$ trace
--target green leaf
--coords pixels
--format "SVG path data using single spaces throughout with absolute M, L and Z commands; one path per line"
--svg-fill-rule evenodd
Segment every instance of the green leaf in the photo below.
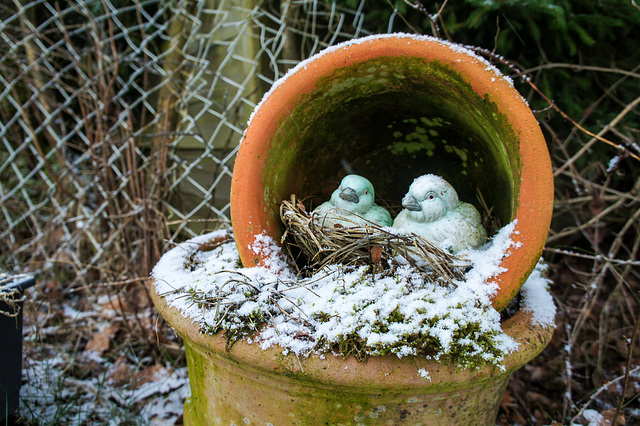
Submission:
M 590 36 L 588 32 L 581 26 L 580 26 L 578 22 L 572 20 L 569 24 L 569 28 L 573 31 L 577 33 L 583 43 L 590 46 L 594 44 L 596 42 L 594 38 Z

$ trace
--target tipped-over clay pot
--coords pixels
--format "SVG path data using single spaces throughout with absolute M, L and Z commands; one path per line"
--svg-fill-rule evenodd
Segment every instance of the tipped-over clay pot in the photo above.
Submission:
M 239 150 L 232 178 L 231 213 L 235 237 L 244 267 L 261 264 L 261 254 L 251 249 L 256 234 L 266 233 L 278 241 L 284 230 L 279 218 L 279 204 L 295 193 L 299 199 L 324 193 L 324 201 L 349 169 L 369 179 L 376 189 L 376 198 L 397 206 L 414 178 L 427 173 L 439 174 L 452 184 L 463 201 L 472 203 L 482 211 L 480 199 L 484 200 L 502 226 L 517 219 L 514 238 L 517 244 L 503 262 L 504 272 L 495 278 L 500 288 L 493 300 L 494 306 L 501 311 L 517 293 L 539 259 L 548 233 L 553 203 L 553 180 L 547 147 L 537 122 L 526 102 L 507 79 L 485 61 L 463 47 L 424 36 L 394 34 L 363 38 L 327 49 L 299 65 L 275 85 L 254 112 Z

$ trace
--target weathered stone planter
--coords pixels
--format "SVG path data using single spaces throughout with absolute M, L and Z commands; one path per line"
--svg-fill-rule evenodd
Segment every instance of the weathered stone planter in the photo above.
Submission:
M 233 175 L 231 201 L 234 236 L 243 266 L 258 266 L 266 259 L 251 247 L 259 233 L 279 241 L 283 231 L 279 216 L 279 204 L 293 193 L 300 198 L 332 190 L 343 175 L 345 163 L 374 183 L 377 197 L 398 204 L 414 178 L 427 173 L 439 174 L 452 183 L 464 201 L 477 203 L 477 189 L 502 225 L 517 220 L 513 238 L 516 244 L 501 263 L 504 272 L 493 278 L 499 288 L 492 305 L 500 311 L 514 298 L 540 258 L 549 227 L 553 201 L 553 182 L 546 144 L 533 114 L 512 85 L 489 64 L 461 47 L 430 38 L 404 35 L 389 35 L 362 39 L 326 50 L 295 68 L 267 94 L 253 115 L 238 154 Z M 503 332 L 519 343 L 518 349 L 505 357 L 503 370 L 491 364 L 475 369 L 460 369 L 445 360 L 438 362 L 421 357 L 372 356 L 363 364 L 350 357 L 312 355 L 304 359 L 282 353 L 282 348 L 263 349 L 240 340 L 229 349 L 223 336 L 201 334 L 199 326 L 159 296 L 152 285 L 152 297 L 163 318 L 184 338 L 193 396 L 185 403 L 185 424 L 493 424 L 510 374 L 540 353 L 550 340 L 554 327 L 534 323 L 529 313 L 523 309 L 502 324 Z
M 192 396 L 185 404 L 184 420 L 186 425 L 207 424 L 300 424 L 423 424 L 427 425 L 450 424 L 475 425 L 494 424 L 500 402 L 511 373 L 539 354 L 551 339 L 554 327 L 532 324 L 530 313 L 522 310 L 502 324 L 503 331 L 520 343 L 519 349 L 505 358 L 503 371 L 492 364 L 477 369 L 459 369 L 449 363 L 428 360 L 423 357 L 398 357 L 394 355 L 368 358 L 367 363 L 361 363 L 350 357 L 313 355 L 300 359 L 295 354 L 283 355 L 282 348 L 261 349 L 259 345 L 240 341 L 227 350 L 226 340 L 221 334 L 211 335 L 201 333 L 199 325 L 166 302 L 151 285 L 151 294 L 159 312 L 184 340 L 192 392 Z M 419 375 L 420 368 L 428 373 L 428 379 Z
M 343 164 L 348 162 L 355 172 L 373 181 L 377 197 L 398 205 L 413 179 L 425 173 L 440 174 L 455 187 L 462 200 L 478 204 L 477 189 L 503 225 L 516 219 L 517 246 L 502 264 L 506 271 L 495 278 L 500 288 L 493 300 L 494 306 L 501 311 L 517 293 L 540 257 L 548 232 L 553 203 L 553 180 L 547 147 L 536 120 L 525 101 L 497 70 L 464 48 L 431 38 L 405 35 L 387 35 L 362 39 L 326 50 L 297 67 L 268 93 L 250 121 L 235 164 L 231 191 L 231 211 L 235 237 L 243 264 L 249 266 L 260 264 L 262 255 L 251 250 L 251 244 L 257 234 L 266 233 L 278 241 L 283 231 L 279 218 L 279 203 L 294 194 L 301 198 L 324 192 L 326 198 L 344 175 Z

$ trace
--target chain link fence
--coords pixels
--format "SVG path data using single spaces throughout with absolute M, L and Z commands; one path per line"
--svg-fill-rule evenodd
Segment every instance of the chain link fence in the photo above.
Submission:
M 143 0 L 35 1 L 13 0 L 0 7 L 0 266 L 7 271 L 28 270 L 53 274 L 72 288 L 81 283 L 122 281 L 147 276 L 159 256 L 171 243 L 229 223 L 229 189 L 235 154 L 249 115 L 271 84 L 297 63 L 327 46 L 372 33 L 399 31 L 426 33 L 451 39 L 452 17 L 466 10 L 471 23 L 481 8 L 469 13 L 471 1 L 453 5 L 401 0 L 376 3 L 364 0 Z M 592 193 L 605 200 L 628 190 L 626 182 L 612 192 L 607 185 L 624 180 L 637 192 L 634 172 L 620 178 L 610 173 L 629 168 L 630 155 L 637 157 L 636 127 L 631 120 L 636 116 L 640 98 L 628 100 L 637 81 L 638 72 L 550 63 L 519 71 L 486 48 L 482 53 L 514 77 L 528 77 L 516 83 L 529 100 L 543 94 L 533 84 L 545 84 L 547 74 L 567 69 L 594 73 L 594 80 L 602 86 L 602 96 L 572 115 L 584 113 L 580 123 L 560 129 L 553 117 L 554 108 L 536 114 L 550 139 L 559 194 L 558 209 L 549 241 L 571 243 L 604 219 L 598 211 L 594 218 L 576 218 L 576 211 L 586 211 Z M 613 111 L 611 123 L 588 122 L 595 107 Z M 618 208 L 607 208 L 606 214 L 627 216 L 629 205 L 620 200 Z M 509 19 L 496 20 L 496 43 L 504 36 Z M 603 136 L 623 141 L 606 151 Z M 606 170 L 606 186 L 596 182 Z M 456 37 L 465 43 L 473 33 Z M 635 258 L 635 249 L 629 249 L 630 258 Z
M 147 275 L 166 245 L 229 221 L 229 187 L 235 154 L 249 115 L 265 91 L 295 63 L 329 45 L 365 34 L 361 12 L 333 4 L 314 1 L 282 2 L 205 0 L 199 1 L 163 0 L 103 0 L 63 2 L 14 0 L 1 8 L 0 37 L 0 161 L 1 267 L 10 271 L 29 269 L 66 277 L 72 287 L 79 283 L 120 280 Z
M 51 299 L 61 299 L 76 291 L 94 295 L 104 291 L 131 300 L 160 256 L 173 243 L 229 223 L 229 192 L 234 160 L 249 115 L 271 85 L 298 62 L 336 43 L 370 34 L 398 31 L 427 34 L 485 48 L 476 50 L 514 79 L 515 86 L 531 104 L 549 143 L 557 189 L 554 218 L 545 250 L 559 312 L 555 339 L 531 369 L 522 369 L 515 375 L 508 393 L 530 390 L 518 409 L 506 399 L 507 424 L 531 422 L 534 417 L 547 424 L 553 416 L 573 423 L 587 407 L 604 408 L 638 400 L 629 395 L 640 338 L 638 313 L 640 277 L 640 185 L 639 168 L 640 69 L 634 37 L 638 24 L 636 2 L 499 2 L 476 0 L 431 2 L 414 0 L 8 0 L 0 3 L 0 273 L 32 272 L 40 274 L 47 312 Z M 154 346 L 159 333 L 150 333 L 154 321 L 137 318 L 137 308 L 145 304 L 131 302 L 131 312 L 121 314 L 129 337 L 125 345 Z M 88 334 L 78 322 L 68 322 L 67 331 Z M 601 390 L 623 382 L 619 395 Z M 71 332 L 55 341 L 80 342 Z M 41 321 L 57 326 L 58 318 L 52 315 Z M 536 395 L 552 395 L 543 402 Z

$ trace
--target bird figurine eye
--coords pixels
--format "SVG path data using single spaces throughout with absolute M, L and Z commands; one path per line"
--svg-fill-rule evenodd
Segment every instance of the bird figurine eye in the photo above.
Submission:
M 430 201 L 434 200 L 436 197 L 435 193 L 431 192 L 430 192 L 426 195 L 425 199 Z
M 368 190 L 365 190 L 364 193 L 364 195 L 368 195 L 369 191 L 368 193 Z

